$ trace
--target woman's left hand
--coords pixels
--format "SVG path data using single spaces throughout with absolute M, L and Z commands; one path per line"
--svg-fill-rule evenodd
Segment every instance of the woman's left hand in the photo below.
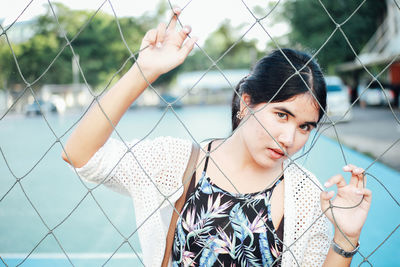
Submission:
M 366 182 L 364 175 L 364 170 L 353 165 L 350 164 L 343 167 L 343 170 L 351 173 L 351 178 L 348 185 L 342 175 L 336 175 L 330 178 L 324 185 L 328 188 L 336 184 L 337 186 L 337 195 L 333 199 L 334 191 L 327 192 L 323 191 L 320 196 L 321 200 L 321 209 L 333 224 L 335 228 L 335 238 L 340 235 L 342 240 L 344 238 L 341 232 L 343 232 L 349 240 L 357 242 L 364 224 L 367 217 L 371 202 L 372 194 L 370 190 L 365 188 Z M 332 209 L 328 209 L 330 206 L 330 200 L 333 207 Z

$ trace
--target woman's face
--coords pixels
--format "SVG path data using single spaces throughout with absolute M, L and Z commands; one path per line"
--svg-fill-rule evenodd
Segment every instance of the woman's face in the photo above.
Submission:
M 311 94 L 303 93 L 283 102 L 269 103 L 270 104 L 263 103 L 253 106 L 254 116 L 251 116 L 249 110 L 245 109 L 244 114 L 250 115 L 249 119 L 244 118 L 240 127 L 240 133 L 242 136 L 249 155 L 258 166 L 265 168 L 281 167 L 283 161 L 294 154 L 302 148 L 308 140 L 311 130 L 316 127 L 319 115 L 319 108 Z M 244 94 L 243 98 L 246 103 L 250 100 L 250 96 Z

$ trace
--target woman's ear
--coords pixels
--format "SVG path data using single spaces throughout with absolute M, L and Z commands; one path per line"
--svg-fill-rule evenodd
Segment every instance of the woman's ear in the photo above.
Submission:
M 246 115 L 244 113 L 247 109 L 251 102 L 251 98 L 249 94 L 245 93 L 244 92 L 241 96 L 240 105 L 240 112 L 242 115 Z

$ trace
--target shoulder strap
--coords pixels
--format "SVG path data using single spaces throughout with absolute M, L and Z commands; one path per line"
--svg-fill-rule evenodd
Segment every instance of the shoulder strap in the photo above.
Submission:
M 184 191 L 181 197 L 176 201 L 175 206 L 176 210 L 180 213 L 182 209 L 186 199 L 186 194 L 187 194 L 190 182 L 189 179 L 193 179 L 193 173 L 195 172 L 196 166 L 198 160 L 199 152 L 200 148 L 198 144 L 193 142 L 192 145 L 191 155 L 189 159 L 188 164 L 184 173 L 183 177 L 183 181 Z M 166 240 L 166 244 L 164 256 L 162 263 L 162 267 L 168 267 L 169 259 L 171 254 L 176 224 L 177 220 L 178 220 L 179 214 L 173 210 L 172 216 L 168 231 Z
M 194 171 L 192 175 L 192 176 L 187 193 L 186 194 L 185 203 L 193 192 L 194 192 L 196 184 L 196 171 Z M 207 154 L 206 157 L 206 159 L 203 171 L 204 172 L 206 171 L 208 163 L 209 154 Z M 208 152 L 210 152 L 212 140 L 208 145 L 207 153 Z
M 203 172 L 206 172 L 208 164 L 209 158 L 209 151 L 210 153 L 212 142 L 215 140 L 211 140 L 213 141 L 210 141 L 208 145 L 207 150 L 208 153 L 207 153 L 205 162 Z

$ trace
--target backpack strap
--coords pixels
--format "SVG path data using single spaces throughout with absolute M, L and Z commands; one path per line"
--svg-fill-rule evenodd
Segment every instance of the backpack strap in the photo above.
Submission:
M 198 144 L 193 142 L 192 145 L 191 155 L 188 162 L 186 169 L 183 175 L 183 181 L 184 191 L 181 197 L 176 201 L 175 206 L 176 210 L 180 213 L 184 205 L 186 197 L 191 181 L 188 180 L 193 180 L 194 175 L 198 159 L 199 153 L 200 148 Z M 167 235 L 166 240 L 166 244 L 164 256 L 162 263 L 162 267 L 167 267 L 168 265 L 171 254 L 174 236 L 175 231 L 176 223 L 180 214 L 179 214 L 173 210 L 172 216 Z

